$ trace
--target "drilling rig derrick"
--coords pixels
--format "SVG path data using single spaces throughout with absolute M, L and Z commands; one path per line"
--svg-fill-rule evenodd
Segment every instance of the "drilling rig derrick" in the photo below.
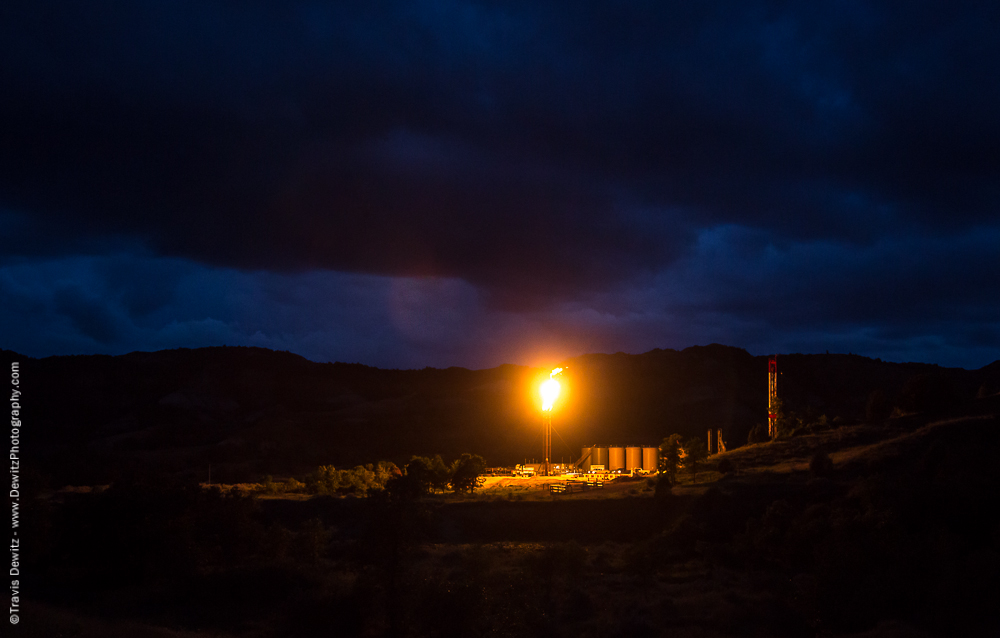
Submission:
M 773 439 L 776 435 L 777 407 L 777 355 L 773 355 L 769 358 L 768 365 L 768 427 L 769 437 Z

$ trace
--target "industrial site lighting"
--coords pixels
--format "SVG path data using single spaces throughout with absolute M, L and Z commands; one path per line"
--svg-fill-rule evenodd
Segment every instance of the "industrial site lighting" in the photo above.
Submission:
M 545 419 L 544 449 L 545 469 L 545 476 L 550 476 L 551 436 L 551 422 L 553 406 L 559 395 L 561 387 L 559 383 L 554 377 L 563 371 L 563 368 L 555 368 L 550 374 L 550 378 L 542 383 L 539 389 L 543 401 L 542 408 Z

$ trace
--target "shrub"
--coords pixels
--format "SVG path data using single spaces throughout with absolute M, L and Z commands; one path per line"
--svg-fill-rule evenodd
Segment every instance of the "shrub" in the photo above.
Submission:
M 382 490 L 391 476 L 399 472 L 393 463 L 381 462 L 377 466 L 370 464 L 363 466 L 358 466 L 349 470 L 339 470 L 332 466 L 321 466 L 306 478 L 306 487 L 309 492 L 316 494 L 329 494 L 344 493 L 364 494 L 371 490 Z
M 273 495 L 279 493 L 279 492 L 283 486 L 279 483 L 274 482 L 272 475 L 266 475 L 261 482 L 262 489 L 265 494 Z
M 731 460 L 727 458 L 723 458 L 718 462 L 717 467 L 717 471 L 723 474 L 727 474 L 731 473 L 735 470 L 735 466 Z

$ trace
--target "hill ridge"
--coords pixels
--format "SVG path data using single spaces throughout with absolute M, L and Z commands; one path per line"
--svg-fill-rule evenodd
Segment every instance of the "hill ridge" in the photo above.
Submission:
M 31 427 L 25 429 L 27 453 L 35 456 L 37 469 L 70 482 L 104 482 L 123 472 L 151 469 L 173 473 L 198 473 L 211 464 L 216 475 L 232 481 L 311 469 L 320 464 L 352 465 L 386 459 L 404 463 L 412 454 L 441 454 L 450 459 L 464 452 L 480 453 L 492 464 L 509 464 L 540 455 L 541 417 L 537 403 L 537 384 L 548 370 L 510 364 L 475 371 L 458 367 L 391 371 L 355 363 L 317 363 L 295 354 L 254 347 L 218 346 L 110 355 L 73 355 L 33 359 L 3 349 L 0 359 L 21 361 L 26 404 L 31 406 Z M 678 350 L 657 348 L 641 354 L 593 353 L 564 359 L 564 401 L 553 416 L 557 457 L 577 458 L 580 446 L 595 442 L 656 444 L 669 433 L 704 436 L 707 428 L 720 429 L 730 448 L 746 443 L 748 430 L 766 418 L 766 356 L 754 356 L 739 347 L 711 344 Z M 1000 389 L 1000 361 L 973 371 L 919 363 L 891 363 L 851 354 L 788 354 L 779 356 L 779 392 L 789 409 L 851 423 L 863 419 L 869 394 L 878 388 L 893 402 L 910 379 L 919 374 L 948 381 L 960 399 Z

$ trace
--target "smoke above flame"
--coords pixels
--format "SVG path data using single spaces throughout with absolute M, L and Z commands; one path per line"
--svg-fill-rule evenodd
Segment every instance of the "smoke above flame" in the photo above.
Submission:
M 540 392 L 543 400 L 542 411 L 551 411 L 555 401 L 559 395 L 561 387 L 554 377 L 562 372 L 565 368 L 555 368 L 550 374 L 550 378 L 540 385 Z

